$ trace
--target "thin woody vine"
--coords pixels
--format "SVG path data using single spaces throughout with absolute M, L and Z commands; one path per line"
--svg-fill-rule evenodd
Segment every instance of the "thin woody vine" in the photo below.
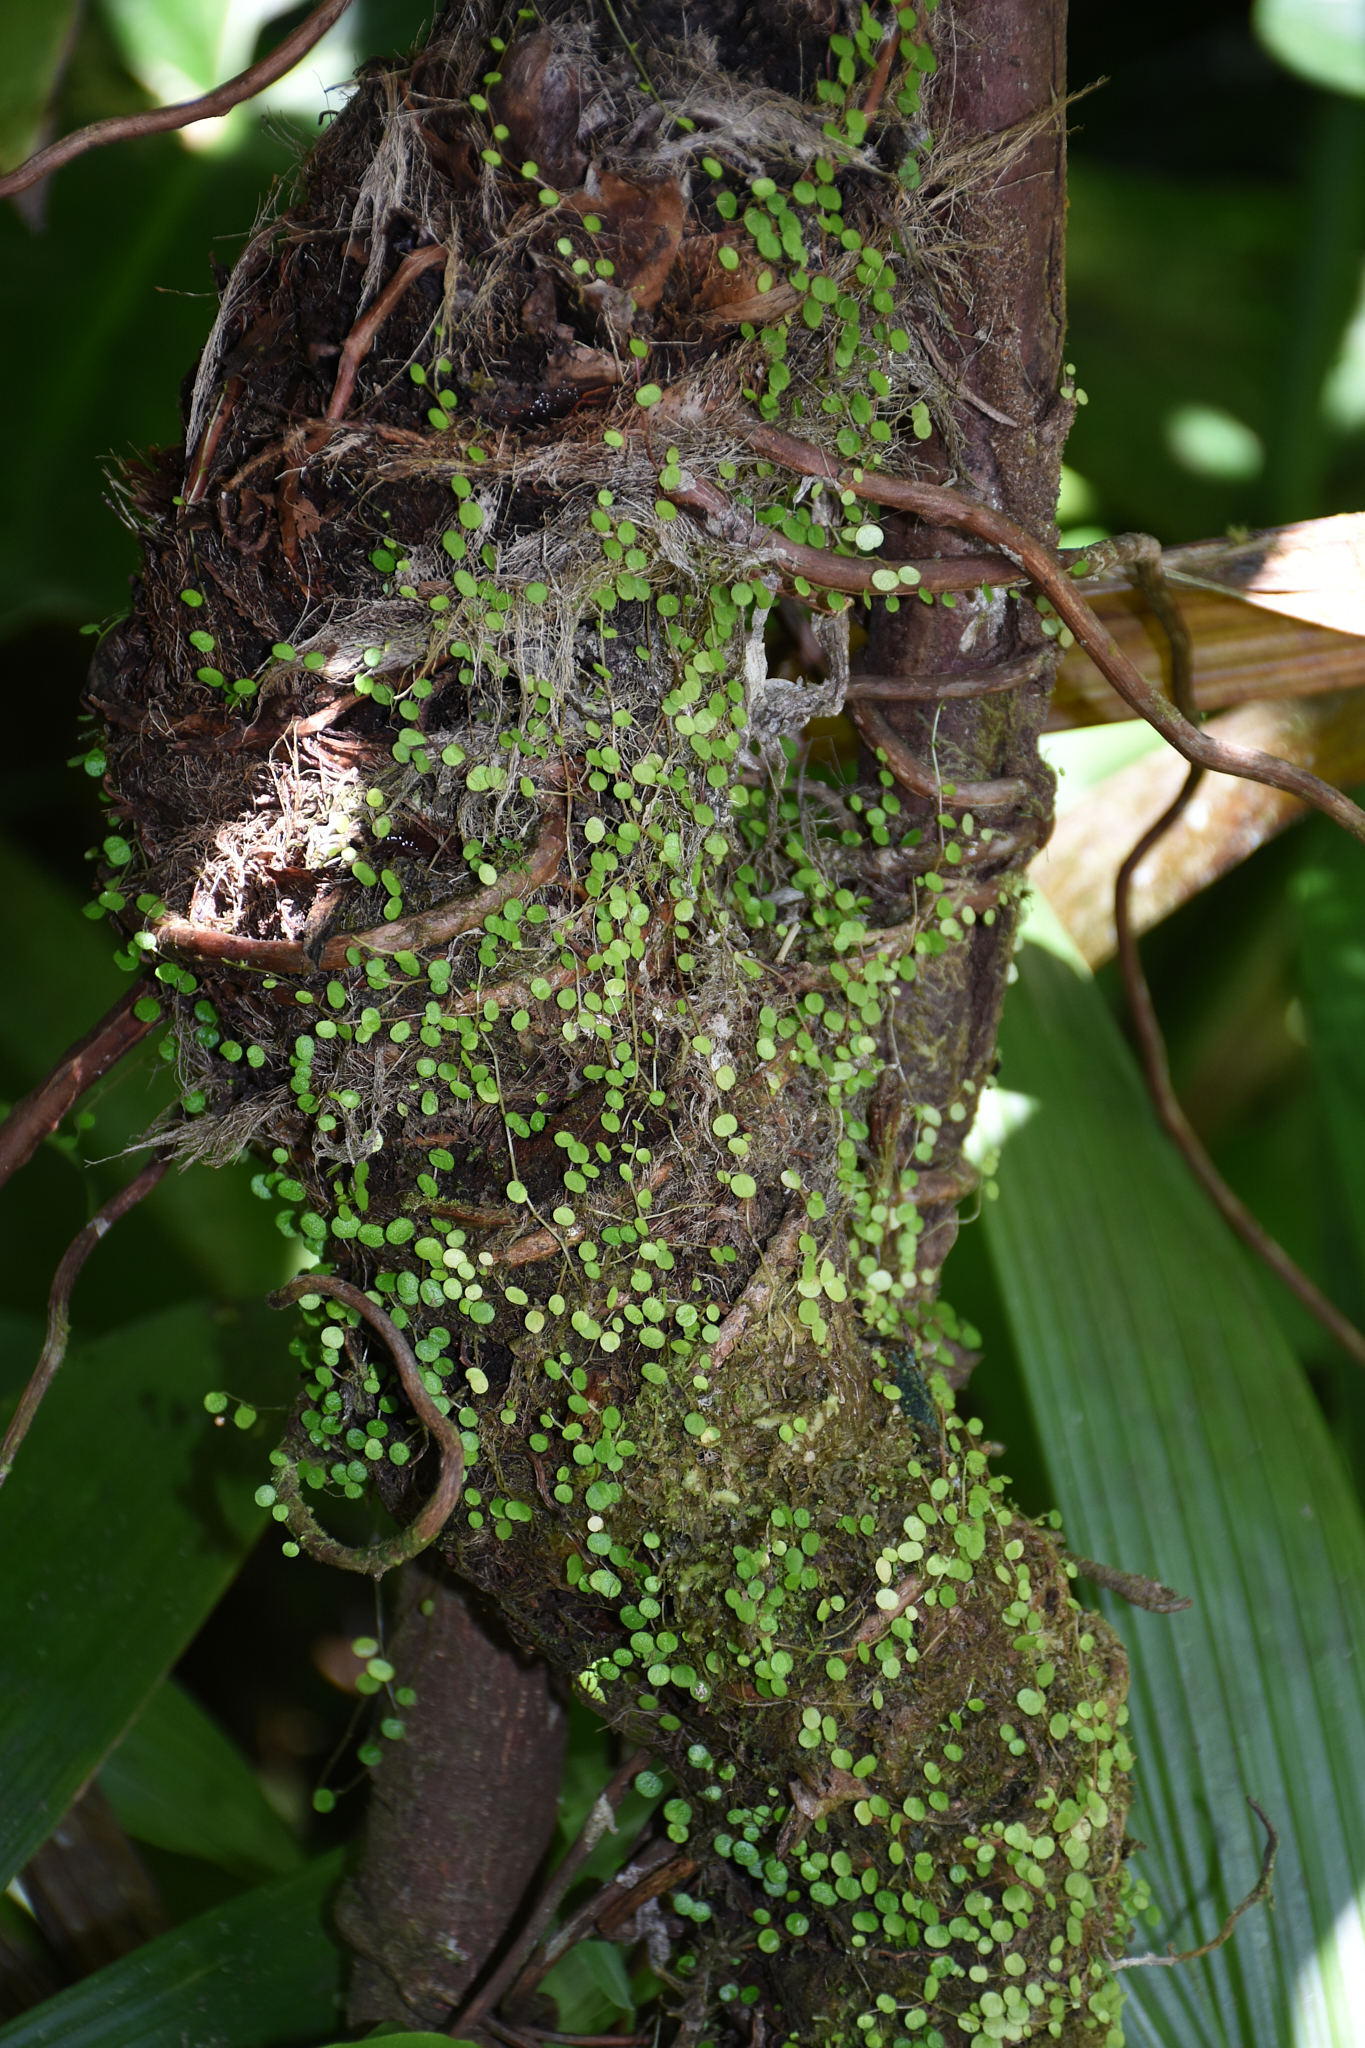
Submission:
M 656 1794 L 670 1944 L 657 1966 L 674 2039 L 893 2044 L 951 2038 L 1122 2042 L 1117 1959 L 1146 1900 L 1127 1874 L 1127 1664 L 1114 1632 L 1080 1605 L 1057 1526 L 1020 1515 L 954 1400 L 969 1335 L 936 1290 L 963 1200 L 982 1180 L 962 1152 L 987 1080 L 1028 862 L 1051 828 L 1051 781 L 1035 750 L 1058 645 L 1078 639 L 1119 692 L 1193 761 L 1295 790 L 1362 836 L 1361 813 L 1303 771 L 1211 741 L 1108 643 L 1075 584 L 1099 553 L 1068 560 L 972 489 L 974 433 L 1025 430 L 971 390 L 951 312 L 968 299 L 973 205 L 1062 120 L 1059 102 L 991 133 L 949 119 L 963 18 L 927 5 L 837 22 L 792 15 L 785 47 L 657 14 L 638 37 L 565 8 L 447 15 L 408 67 L 371 69 L 235 265 L 187 399 L 184 444 L 119 473 L 116 500 L 144 549 L 132 612 L 99 640 L 88 698 L 109 818 L 92 912 L 114 920 L 133 990 L 53 1088 L 70 1092 L 153 1028 L 181 1094 L 124 1209 L 174 1161 L 259 1156 L 257 1187 L 310 1262 L 277 1301 L 297 1305 L 300 1397 L 260 1490 L 286 1546 L 376 1578 L 430 1547 L 627 1739 Z M 513 2042 L 526 1945 L 449 2022 Z M 852 781 L 821 778 L 798 741 L 810 717 L 847 711 L 863 745 Z M 915 606 L 932 616 L 947 666 L 875 672 L 888 623 Z M 793 599 L 811 614 L 826 680 L 803 684 L 772 673 Z M 326 1532 L 328 1498 L 381 1502 L 400 1534 L 354 1550 Z M 1066 371 L 1031 427 L 1050 484 L 1074 392 Z M 367 1686 L 387 1694 L 375 1769 L 413 1700 L 375 1644 Z M 5 1471 L 66 1340 L 60 1286 L 46 1354 L 0 1464 Z M 1153 576 L 1151 541 L 1107 543 L 1109 558 Z M 1169 1607 L 1166 1590 L 1115 1572 L 1129 1598 Z

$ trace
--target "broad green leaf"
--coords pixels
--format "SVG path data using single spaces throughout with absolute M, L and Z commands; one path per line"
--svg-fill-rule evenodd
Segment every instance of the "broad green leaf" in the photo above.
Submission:
M 1155 1124 L 1128 1053 L 1093 984 L 1068 961 L 1028 944 L 1005 1015 L 1002 1076 L 1012 1094 L 1015 1125 L 985 1225 L 1069 1539 L 1079 1553 L 1154 1576 L 1194 1596 L 1192 1610 L 1163 1618 L 1103 1602 L 1130 1649 L 1138 1795 L 1131 1830 L 1146 1846 L 1134 1860 L 1158 1906 L 1151 1946 L 1187 1948 L 1211 1936 L 1256 1875 L 1263 1840 L 1244 1799 L 1257 1796 L 1281 1833 L 1275 1911 L 1250 1914 L 1218 1955 L 1191 1966 L 1128 1973 L 1127 2040 L 1175 2048 L 1343 2048 L 1360 2039 L 1365 1872 L 1365 1529 L 1310 1391 L 1274 1324 L 1247 1263 Z
M 1365 95 L 1365 0 L 1255 0 L 1252 12 L 1253 27 L 1264 46 L 1292 73 L 1330 91 Z
M 136 1839 L 184 1855 L 199 1857 L 255 1884 L 297 1868 L 302 1852 L 264 1796 L 247 1760 L 197 1702 L 169 1677 L 154 1691 L 137 1720 L 101 1770 L 99 1782 L 124 1829 Z
M 80 0 L 44 0 L 42 5 L 11 5 L 0 12 L 0 171 L 10 170 L 40 146 L 42 130 L 77 13 Z
M 336 1851 L 307 1865 L 302 1871 L 243 1895 L 152 1942 L 1 2028 L 2 2048 L 292 2048 L 318 2040 L 337 2025 L 344 1961 L 325 1908 L 328 1895 L 340 1876 L 344 1852 Z
M 619 1946 L 605 1941 L 580 1941 L 561 1958 L 542 1980 L 541 1989 L 557 2001 L 561 2031 L 573 2034 L 592 2034 L 610 2031 L 619 2019 L 633 2017 L 634 2008 L 630 1985 Z
M 251 1196 L 249 1165 L 216 1170 L 201 1166 L 172 1173 L 141 1208 L 120 1225 L 108 1251 L 98 1253 L 77 1296 L 77 1318 L 94 1314 L 104 1328 L 130 1317 L 148 1304 L 216 1292 L 246 1297 L 280 1285 L 295 1268 L 296 1245 L 278 1235 L 269 1207 Z M 89 1028 L 126 988 L 128 978 L 113 965 L 113 933 L 80 915 L 82 901 L 21 850 L 0 840 L 0 948 L 8 979 L 0 1009 L 0 1087 L 16 1097 L 42 1077 L 62 1050 Z M 80 1106 L 96 1118 L 64 1167 L 50 1156 L 36 1160 L 0 1194 L 0 1219 L 21 1235 L 8 1243 L 3 1285 L 7 1305 L 37 1308 L 44 1301 L 50 1275 L 71 1236 L 142 1162 L 119 1157 L 176 1094 L 169 1070 L 156 1053 L 159 1030 Z M 105 1163 L 82 1170 L 81 1156 Z
M 477 2048 L 477 2044 L 469 2041 L 453 2040 L 449 2036 L 426 2031 L 407 2032 L 376 2032 L 364 2037 L 365 2041 L 378 2047 L 387 2042 L 402 2042 L 405 2048 Z M 354 2048 L 354 2043 L 329 2043 L 327 2048 Z
M 267 1519 L 253 1500 L 275 1424 L 263 1417 L 248 1431 L 212 1425 L 202 1406 L 204 1393 L 226 1385 L 283 1404 L 292 1379 L 290 1360 L 264 1309 L 248 1317 L 187 1304 L 74 1348 L 58 1374 L 0 1496 L 0 1882 L 9 1881 L 56 1824 L 73 1796 L 117 1743 L 222 1594 Z M 29 1321 L 0 1319 L 0 1379 L 7 1417 L 36 1357 L 40 1334 Z
M 161 104 L 197 97 L 247 68 L 255 57 L 262 28 L 295 11 L 291 0 L 197 0 L 192 8 L 180 0 L 105 0 L 105 9 L 129 69 Z M 189 147 L 228 146 L 241 139 L 266 108 L 304 114 L 312 124 L 326 103 L 326 86 L 348 83 L 360 55 L 355 24 L 345 15 L 290 73 L 227 117 L 196 125 L 184 135 Z

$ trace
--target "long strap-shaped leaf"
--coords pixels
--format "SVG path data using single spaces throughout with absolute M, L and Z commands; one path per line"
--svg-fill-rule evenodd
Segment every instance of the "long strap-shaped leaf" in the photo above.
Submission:
M 1139 1795 L 1131 1828 L 1148 1846 L 1136 1860 L 1162 1913 L 1151 1946 L 1187 1948 L 1213 1934 L 1255 1877 L 1262 1845 L 1244 1799 L 1257 1796 L 1282 1833 L 1273 1912 L 1248 1915 L 1227 1948 L 1198 1965 L 1129 1973 L 1128 2041 L 1171 2048 L 1344 2048 L 1359 2040 L 1365 1987 L 1365 1528 L 1315 1403 L 1239 1251 L 1155 1125 L 1127 1050 L 1083 968 L 1029 944 L 1005 1018 L 1003 1082 L 1034 1105 L 1008 1141 L 999 1202 L 987 1212 L 988 1235 L 1069 1538 L 1078 1552 L 1154 1576 L 1195 1596 L 1190 1611 L 1162 1618 L 1120 1608 L 1112 1615 L 1131 1649 Z
M 302 1871 L 249 1892 L 165 1935 L 0 2028 L 0 2048 L 276 2048 L 323 2038 L 338 2025 L 343 1968 L 341 1947 L 327 1923 L 326 1898 L 342 1872 L 343 1852 L 338 1850 L 306 1866 Z
M 0 1499 L 0 1883 L 12 1877 L 57 1824 L 71 1799 L 121 1738 L 224 1591 L 267 1520 L 252 1491 L 264 1464 L 264 1444 L 234 1426 L 214 1430 L 203 1408 L 204 1393 L 238 1379 L 260 1400 L 288 1400 L 291 1361 L 253 1312 L 229 1323 L 205 1304 L 184 1304 L 77 1347 L 61 1369 Z M 37 1347 L 27 1322 L 0 1318 L 0 1418 L 8 1419 L 4 1392 L 25 1382 Z

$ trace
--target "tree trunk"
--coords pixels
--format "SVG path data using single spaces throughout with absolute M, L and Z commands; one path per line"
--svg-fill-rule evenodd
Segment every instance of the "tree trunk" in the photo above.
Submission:
M 569 4 L 508 45 L 492 16 L 448 15 L 409 71 L 371 75 L 307 163 L 294 207 L 259 231 L 236 270 L 191 393 L 186 445 L 126 485 L 148 543 L 135 614 L 102 648 L 92 697 L 110 720 L 110 796 L 138 842 L 110 833 L 110 908 L 159 956 L 190 1113 L 173 1140 L 196 1156 L 262 1149 L 288 1227 L 391 1312 L 463 1437 L 469 1475 L 440 1549 L 528 1645 L 675 1772 L 661 1824 L 699 1868 L 671 1904 L 679 2040 L 938 2041 L 940 2023 L 1001 2038 L 1088 2039 L 1119 2007 L 1104 1955 L 1125 1937 L 1126 1664 L 1112 1633 L 1077 1607 L 1057 1538 L 1011 1511 L 949 1392 L 958 1329 L 936 1286 L 973 1173 L 961 1151 L 991 1066 L 1025 863 L 1049 830 L 1051 782 L 1035 748 L 1051 678 L 1051 641 L 1009 563 L 876 508 L 876 471 L 962 485 L 1050 537 L 1061 438 L 1062 8 L 980 0 L 901 19 L 902 37 L 795 0 L 677 10 L 655 1 L 628 22 Z M 376 1484 L 405 1521 L 434 1493 L 438 1455 L 358 1313 L 321 1284 L 304 1305 L 306 1389 L 277 1463 L 278 1515 L 317 1544 L 307 1498 Z M 852 784 L 799 773 L 801 727 L 842 704 L 851 647 L 862 754 Z M 776 678 L 779 596 L 811 605 L 831 678 L 820 690 Z M 346 1919 L 387 1925 L 413 1879 L 379 1829 Z M 413 1956 L 413 1983 L 458 1992 Z M 451 1736 L 432 1712 L 431 1768 Z
M 401 1571 L 388 1655 L 400 1687 L 417 1695 L 404 1714 L 404 1732 L 375 1774 L 360 1864 L 337 1905 L 336 1922 L 358 1956 L 347 1999 L 352 2026 L 388 2022 L 419 2028 L 434 2028 L 450 2017 L 504 1937 L 555 1831 L 567 1716 L 554 1697 L 545 1664 L 519 1656 L 478 1618 L 442 1571 L 419 1559 Z

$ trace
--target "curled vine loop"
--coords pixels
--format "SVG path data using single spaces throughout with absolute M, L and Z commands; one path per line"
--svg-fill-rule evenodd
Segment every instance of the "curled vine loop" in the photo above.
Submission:
M 308 1272 L 268 1297 L 270 1306 L 280 1310 L 310 1295 L 326 1295 L 361 1315 L 387 1345 L 407 1397 L 417 1415 L 437 1444 L 441 1461 L 439 1483 L 415 1520 L 395 1537 L 363 1547 L 349 1546 L 326 1534 L 302 1496 L 297 1460 L 283 1446 L 274 1484 L 277 1500 L 287 1508 L 287 1525 L 302 1546 L 319 1561 L 376 1579 L 425 1550 L 441 1531 L 458 1501 L 464 1484 L 465 1458 L 462 1438 L 427 1390 L 419 1361 L 394 1321 L 359 1288 L 334 1276 Z

